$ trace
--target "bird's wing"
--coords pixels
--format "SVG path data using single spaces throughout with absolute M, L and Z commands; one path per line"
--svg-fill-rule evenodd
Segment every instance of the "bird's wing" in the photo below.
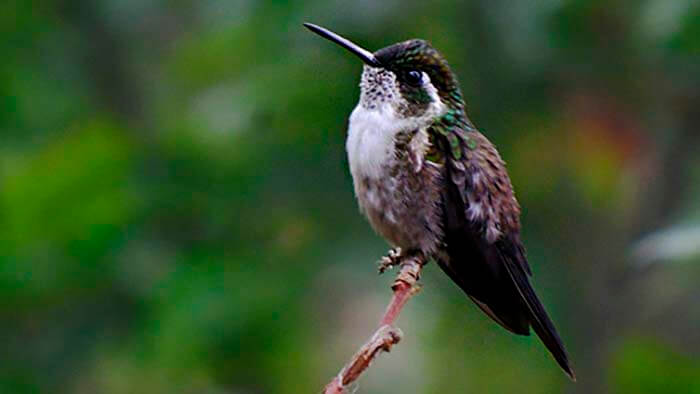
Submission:
M 505 328 L 517 334 L 528 335 L 531 326 L 564 370 L 573 378 L 573 373 L 562 341 L 529 282 L 531 272 L 520 237 L 520 209 L 503 161 L 492 143 L 476 130 L 453 127 L 448 130 L 438 130 L 434 135 L 435 149 L 439 150 L 444 161 L 446 187 L 443 196 L 443 227 L 445 234 L 446 254 L 438 260 L 441 267 L 467 294 L 483 311 Z

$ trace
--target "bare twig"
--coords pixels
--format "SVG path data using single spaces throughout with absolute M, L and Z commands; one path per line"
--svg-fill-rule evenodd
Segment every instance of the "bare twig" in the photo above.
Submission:
M 341 394 L 346 392 L 345 388 L 356 380 L 362 374 L 381 351 L 389 352 L 392 346 L 400 341 L 402 333 L 393 324 L 407 301 L 420 289 L 416 284 L 425 261 L 423 256 L 407 256 L 402 259 L 399 272 L 392 286 L 393 296 L 380 322 L 379 327 L 372 336 L 358 351 L 339 373 L 324 389 L 324 394 Z

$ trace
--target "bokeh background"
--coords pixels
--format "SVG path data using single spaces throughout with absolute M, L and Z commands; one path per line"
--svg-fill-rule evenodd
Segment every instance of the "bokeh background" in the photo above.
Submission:
M 600 0 L 484 1 L 171 1 L 8 1 L 0 9 L 0 393 L 317 393 L 373 330 L 388 300 L 392 275 L 377 276 L 375 262 L 388 248 L 358 214 L 344 152 L 346 120 L 357 100 L 360 63 L 352 55 L 301 28 L 305 20 L 325 25 L 373 50 L 410 37 L 427 38 L 446 55 L 461 81 L 472 120 L 498 147 L 507 161 L 523 210 L 523 235 L 535 273 L 533 281 L 568 347 L 580 381 L 570 383 L 535 337 L 514 337 L 490 321 L 433 264 L 425 268 L 422 293 L 411 301 L 398 321 L 406 336 L 400 346 L 378 360 L 358 384 L 361 393 L 700 393 L 700 3 L 690 0 L 604 1 Z

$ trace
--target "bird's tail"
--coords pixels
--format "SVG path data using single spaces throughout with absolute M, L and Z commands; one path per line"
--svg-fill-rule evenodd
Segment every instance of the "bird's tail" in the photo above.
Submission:
M 504 259 L 507 270 L 524 303 L 527 306 L 530 317 L 530 323 L 535 332 L 561 367 L 572 380 L 576 382 L 576 377 L 561 339 L 558 334 L 553 324 L 530 284 L 526 272 L 511 259 Z

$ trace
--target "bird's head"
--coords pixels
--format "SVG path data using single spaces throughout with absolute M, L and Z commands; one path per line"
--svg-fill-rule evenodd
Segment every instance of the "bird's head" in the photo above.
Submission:
M 360 85 L 361 89 L 360 103 L 368 110 L 381 110 L 388 105 L 403 118 L 428 121 L 451 110 L 463 115 L 464 105 L 462 95 L 457 80 L 444 57 L 425 40 L 413 39 L 388 46 L 372 53 L 347 39 L 322 27 L 305 22 L 307 28 L 345 48 L 360 58 L 365 64 Z

